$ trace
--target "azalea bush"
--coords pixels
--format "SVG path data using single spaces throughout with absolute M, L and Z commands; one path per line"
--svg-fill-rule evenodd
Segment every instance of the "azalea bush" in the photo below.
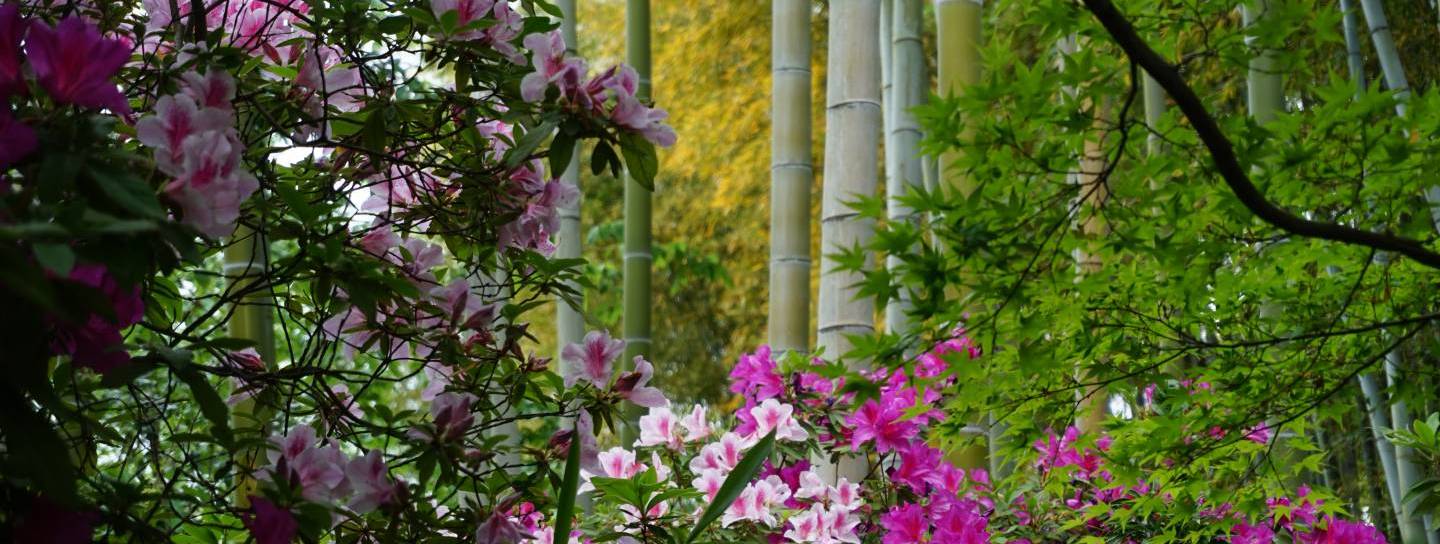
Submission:
M 576 190 L 554 178 L 572 159 L 649 184 L 656 171 L 655 148 L 675 142 L 664 111 L 636 99 L 637 74 L 623 65 L 593 69 L 565 53 L 553 4 L 475 0 L 376 2 L 135 0 L 116 2 L 46 1 L 0 4 L 0 306 L 8 369 L 0 408 L 0 533 L 20 542 L 157 541 L 471 541 L 483 525 L 521 499 L 548 506 L 566 459 L 543 445 L 551 432 L 586 405 L 605 415 L 634 388 L 596 395 L 567 387 L 548 359 L 526 351 L 528 313 L 543 299 L 571 297 L 579 263 L 551 258 L 559 208 L 573 202 Z
M 899 543 L 979 543 L 1223 541 L 1239 544 L 1282 542 L 1329 543 L 1384 543 L 1384 536 L 1372 526 L 1351 520 L 1319 494 L 1303 486 L 1293 493 L 1265 497 L 1257 504 L 1231 503 L 1236 487 L 1215 484 L 1196 497 L 1189 482 L 1152 481 L 1150 473 L 1127 477 L 1111 436 L 1083 436 L 1074 427 L 1036 439 L 1011 476 L 998 480 L 983 469 L 964 470 L 951 462 L 949 452 L 936 447 L 946 415 L 933 408 L 955 389 L 962 370 L 982 363 L 979 346 L 959 327 L 925 353 L 887 368 L 855 372 L 822 359 L 772 353 L 766 346 L 739 359 L 730 376 L 730 389 L 745 401 L 733 414 L 719 414 L 704 405 L 681 409 L 649 390 L 643 395 L 650 412 L 640 418 L 638 436 L 631 445 L 600 449 L 591 441 L 579 446 L 583 483 L 578 490 L 595 498 L 594 514 L 570 537 L 586 541 L 689 542 L 702 535 L 705 542 Z M 597 392 L 607 389 L 619 346 L 593 332 L 584 349 L 574 345 L 567 352 L 586 368 L 600 369 L 589 383 Z M 511 532 L 549 543 L 555 533 L 548 514 L 523 503 L 510 511 Z M 1256 448 L 1272 439 L 1267 430 L 1257 426 L 1243 440 Z M 587 414 L 579 419 L 582 434 L 592 421 Z M 1207 431 L 1195 440 L 1222 439 Z

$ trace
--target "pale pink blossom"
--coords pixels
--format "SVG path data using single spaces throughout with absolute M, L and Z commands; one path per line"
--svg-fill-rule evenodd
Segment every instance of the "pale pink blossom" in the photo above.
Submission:
M 640 417 L 638 423 L 640 432 L 636 445 L 645 447 L 652 446 L 665 446 L 679 451 L 684 445 L 679 433 L 678 419 L 670 409 L 663 407 L 652 407 L 647 415 Z
M 733 470 L 743 456 L 745 450 L 753 444 L 749 441 L 734 432 L 726 432 L 719 441 L 707 445 L 702 448 L 699 454 L 692 458 L 689 464 L 691 471 L 697 473 L 705 469 L 717 469 L 727 472 Z
M 620 375 L 616 381 L 614 388 L 620 396 L 639 406 L 652 408 L 669 406 L 669 402 L 659 389 L 648 385 L 653 373 L 653 365 L 641 356 L 637 356 L 633 359 L 635 370 Z
M 700 405 L 695 405 L 692 410 L 691 413 L 680 420 L 680 425 L 686 431 L 682 441 L 687 443 L 702 440 L 709 437 L 712 432 L 711 428 L 706 416 L 706 410 L 704 406 Z
M 793 417 L 793 406 L 782 403 L 772 398 L 749 410 L 755 419 L 757 426 L 753 436 L 759 437 L 769 434 L 773 429 L 776 433 L 776 440 L 803 441 L 809 437 L 808 433 Z
M 698 472 L 696 477 L 692 481 L 692 487 L 701 492 L 705 495 L 707 501 L 712 501 L 722 486 L 726 478 L 726 472 L 715 468 L 707 468 Z
M 354 494 L 347 506 L 356 513 L 364 514 L 374 510 L 381 505 L 390 503 L 396 499 L 398 484 L 388 477 L 388 470 L 379 450 L 371 450 L 364 456 L 355 458 L 348 463 L 347 472 Z
M 547 88 L 553 84 L 558 88 L 562 97 L 569 97 L 580 90 L 585 70 L 584 62 L 574 58 L 566 58 L 566 45 L 558 30 L 547 34 L 532 34 L 525 37 L 524 42 L 525 48 L 532 52 L 534 71 L 523 78 L 520 87 L 522 98 L 528 102 L 536 102 L 543 99 Z
M 182 145 L 183 160 L 179 175 L 164 188 L 165 194 L 181 206 L 181 221 L 208 237 L 219 238 L 232 233 L 239 218 L 241 204 L 259 188 L 258 181 L 240 166 L 241 151 L 239 142 L 230 134 L 219 131 L 210 131 L 196 134 L 186 138 Z
M 605 475 L 612 478 L 631 478 L 648 468 L 643 464 L 639 463 L 634 452 L 621 447 L 615 447 L 598 454 L 598 459 Z
M 580 344 L 571 344 L 564 347 L 562 353 L 564 383 L 568 388 L 582 381 L 601 389 L 608 387 L 611 378 L 613 364 L 623 351 L 625 343 L 621 340 L 612 339 L 608 333 L 603 331 L 590 331 Z

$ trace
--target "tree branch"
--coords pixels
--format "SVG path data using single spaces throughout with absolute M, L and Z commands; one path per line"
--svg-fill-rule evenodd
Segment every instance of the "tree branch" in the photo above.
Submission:
M 1139 64 L 1163 87 L 1176 103 L 1209 151 L 1222 178 L 1239 200 L 1260 219 L 1296 236 L 1323 239 L 1402 254 L 1427 267 L 1440 269 L 1440 254 L 1429 250 L 1419 241 L 1381 232 L 1372 232 L 1335 224 L 1308 220 L 1284 210 L 1268 200 L 1252 182 L 1236 155 L 1231 142 L 1224 134 L 1203 103 L 1175 68 L 1166 61 L 1140 38 L 1133 26 L 1110 0 L 1082 0 L 1086 7 L 1106 29 L 1131 60 Z

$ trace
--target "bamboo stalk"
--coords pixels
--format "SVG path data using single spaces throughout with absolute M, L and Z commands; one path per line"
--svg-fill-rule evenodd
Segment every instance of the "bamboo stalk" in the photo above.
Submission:
M 980 82 L 981 62 L 979 51 L 982 35 L 981 17 L 983 9 L 983 0 L 935 0 L 937 53 L 937 94 L 943 97 L 956 96 L 965 86 Z M 999 461 L 999 457 L 991 455 L 992 445 L 999 443 L 1002 427 L 991 421 L 978 421 L 963 427 L 962 433 L 985 438 L 983 443 L 952 452 L 948 458 L 958 466 L 967 469 L 987 468 L 998 475 L 1002 474 L 1005 468 Z M 973 190 L 973 184 L 964 176 L 953 171 L 952 166 L 960 159 L 959 151 L 950 151 L 937 158 L 935 170 L 935 191 L 955 191 L 968 196 Z
M 1359 0 L 1381 68 L 1387 89 L 1394 93 L 1397 100 L 1396 111 L 1398 116 L 1404 117 L 1406 113 L 1405 104 L 1410 95 L 1410 87 L 1382 5 L 1378 0 Z M 1440 543 L 1440 532 L 1436 532 L 1431 516 L 1424 516 L 1420 529 L 1421 535 L 1415 535 L 1417 520 L 1403 509 L 1396 512 L 1402 531 L 1402 540 L 1407 544 L 1418 542 Z M 1408 448 L 1395 445 L 1396 474 L 1401 490 L 1405 493 L 1421 480 L 1421 475 L 1412 460 L 1413 452 Z M 1425 190 L 1424 197 L 1431 208 L 1432 222 L 1435 229 L 1440 233 L 1440 186 L 1431 186 Z M 1408 428 L 1410 424 L 1410 415 L 1403 401 L 1391 398 L 1391 423 L 1397 428 Z M 1387 354 L 1386 371 L 1387 379 L 1393 382 L 1399 379 L 1398 353 Z M 1403 537 L 1407 524 L 1411 530 L 1411 536 Z
M 624 185 L 623 330 L 625 343 L 624 365 L 630 365 L 637 355 L 649 359 L 652 346 L 651 334 L 652 286 L 652 193 L 627 176 Z M 639 79 L 636 95 L 643 103 L 651 99 L 650 0 L 627 0 L 626 19 L 626 46 L 628 63 L 636 70 Z M 634 422 L 638 420 L 639 412 L 632 407 L 626 414 L 626 420 L 633 424 L 625 426 L 622 436 L 623 444 L 632 442 L 636 434 Z
M 564 365 L 560 352 L 566 345 L 582 342 L 584 332 L 583 293 L 578 299 L 575 307 L 558 297 L 556 301 L 556 326 L 557 332 L 555 360 Z M 577 259 L 581 257 L 583 241 L 580 220 L 580 201 L 578 197 L 573 204 L 559 209 L 561 227 L 558 237 L 557 257 L 563 259 Z M 560 25 L 568 54 L 577 55 L 578 40 L 576 30 L 576 0 L 560 0 L 559 5 L 564 16 Z M 577 144 L 571 160 L 559 178 L 562 183 L 573 186 L 579 195 L 579 145 Z M 579 292 L 579 282 L 566 282 L 569 287 Z
M 890 119 L 887 135 L 886 163 L 887 177 L 886 187 L 888 220 L 897 223 L 904 222 L 917 223 L 918 219 L 912 209 L 900 200 L 912 187 L 923 185 L 923 170 L 919 148 L 921 130 L 912 110 L 926 99 L 929 78 L 925 68 L 925 55 L 921 38 L 923 11 L 922 0 L 892 0 L 893 6 L 890 52 L 892 89 L 885 107 Z M 908 314 L 912 306 L 909 290 L 901 289 L 896 298 L 888 302 L 885 312 L 887 331 L 902 335 L 910 333 L 912 326 Z M 886 265 L 889 270 L 896 270 L 903 261 L 899 255 L 888 255 Z
M 810 347 L 811 203 L 813 176 L 811 109 L 812 100 L 811 43 L 811 3 L 807 0 L 775 0 L 772 5 L 772 37 L 771 232 L 768 335 L 771 346 L 779 351 L 809 352 Z
M 1280 75 L 1277 71 L 1274 50 L 1264 49 L 1251 59 L 1248 66 L 1247 81 L 1247 108 L 1250 116 L 1262 125 L 1269 123 L 1280 112 L 1284 110 L 1283 86 Z M 1247 4 L 1241 4 L 1243 24 L 1248 28 L 1269 16 L 1270 0 L 1254 0 L 1254 6 Z M 1254 37 L 1248 36 L 1244 39 L 1248 45 L 1254 41 Z
M 874 220 L 860 217 L 846 202 L 876 194 L 879 163 L 878 151 L 881 125 L 879 44 L 875 37 L 879 23 L 879 2 L 872 0 L 833 0 L 830 5 L 827 81 L 826 137 L 821 220 L 821 255 L 833 255 L 851 247 L 867 245 L 873 234 Z M 858 285 L 863 279 L 861 272 L 840 272 L 832 260 L 822 259 L 818 306 L 818 345 L 828 357 L 841 357 L 852 347 L 846 336 L 873 334 L 875 326 L 873 298 L 858 297 Z M 858 482 L 866 469 L 863 461 L 846 460 L 837 469 L 837 474 Z M 851 366 L 861 366 L 865 361 L 851 360 Z
M 231 337 L 254 341 L 256 350 L 270 371 L 277 368 L 270 294 L 268 288 L 245 296 L 237 302 L 228 324 L 228 333 Z M 268 264 L 269 248 L 263 235 L 241 224 L 232 236 L 232 242 L 225 250 L 223 273 L 230 283 L 230 291 L 248 290 L 257 282 L 262 281 Z M 251 434 L 266 435 L 266 411 L 256 405 L 256 396 L 238 402 L 231 410 L 231 426 L 240 437 Z M 236 476 L 235 503 L 242 508 L 248 508 L 250 495 L 256 493 L 256 481 L 249 476 L 264 458 L 263 450 L 249 448 L 239 453 L 241 469 Z

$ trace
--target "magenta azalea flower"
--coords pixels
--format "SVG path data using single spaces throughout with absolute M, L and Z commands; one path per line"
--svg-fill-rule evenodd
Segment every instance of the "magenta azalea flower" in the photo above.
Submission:
M 900 421 L 903 413 L 894 406 L 884 406 L 872 399 L 868 401 L 858 410 L 846 419 L 846 423 L 853 427 L 852 448 L 859 451 L 862 445 L 872 440 L 876 442 L 876 448 L 881 453 L 905 447 L 918 431 L 917 425 L 910 421 Z
M 0 104 L 0 169 L 4 169 L 26 157 L 37 148 L 38 143 L 33 129 L 12 117 L 7 105 Z M 4 94 L 0 94 L 2 100 Z
M 12 95 L 26 93 L 26 88 L 21 69 L 20 49 L 24 26 L 19 10 L 19 6 L 15 4 L 0 4 L 0 102 Z M 5 163 L 0 157 L 0 167 Z M 0 152 L 1 158 L 4 152 Z
M 731 385 L 730 390 L 738 394 L 745 395 L 759 401 L 776 397 L 784 393 L 785 385 L 777 370 L 777 364 L 772 358 L 769 346 L 762 345 L 755 352 L 742 355 L 730 373 Z
M 922 507 L 915 504 L 905 504 L 907 505 L 894 507 L 881 517 L 880 523 L 886 532 L 882 544 L 911 544 L 924 542 L 926 534 L 929 528 L 929 522 Z
M 1360 522 L 1348 521 L 1331 517 L 1326 517 L 1326 529 L 1302 536 L 1302 541 L 1308 544 L 1386 544 L 1387 541 L 1383 534 L 1374 527 Z
M 1244 523 L 1240 523 L 1231 528 L 1228 542 L 1231 544 L 1273 544 L 1275 537 L 1273 529 L 1269 526 L 1264 524 L 1256 525 L 1251 525 Z
M 113 313 L 113 318 L 92 313 L 83 324 L 57 324 L 51 346 L 54 353 L 69 355 L 76 366 L 90 368 L 102 373 L 107 373 L 130 361 L 129 354 L 123 348 L 121 330 L 139 322 L 143 315 L 143 303 L 138 285 L 128 289 L 122 288 L 104 265 L 85 264 L 73 267 L 68 280 L 99 290 L 109 299 Z
M 40 83 L 57 103 L 75 105 L 88 108 L 105 108 L 119 114 L 129 114 L 131 110 L 124 96 L 111 79 L 130 58 L 130 51 L 121 41 L 104 38 L 95 26 L 78 17 L 71 17 L 63 20 L 54 28 L 38 20 L 31 23 L 26 46 L 29 61 Z
M 96 511 L 78 511 L 70 509 L 44 497 L 36 497 L 33 501 L 29 513 L 21 519 L 12 536 L 16 544 L 87 544 L 94 541 L 94 526 L 101 519 Z
M 242 516 L 242 522 L 256 540 L 257 544 L 290 544 L 295 538 L 299 528 L 298 523 L 293 514 L 287 510 L 279 507 L 265 498 L 251 495 L 249 499 L 251 503 L 251 514 Z

